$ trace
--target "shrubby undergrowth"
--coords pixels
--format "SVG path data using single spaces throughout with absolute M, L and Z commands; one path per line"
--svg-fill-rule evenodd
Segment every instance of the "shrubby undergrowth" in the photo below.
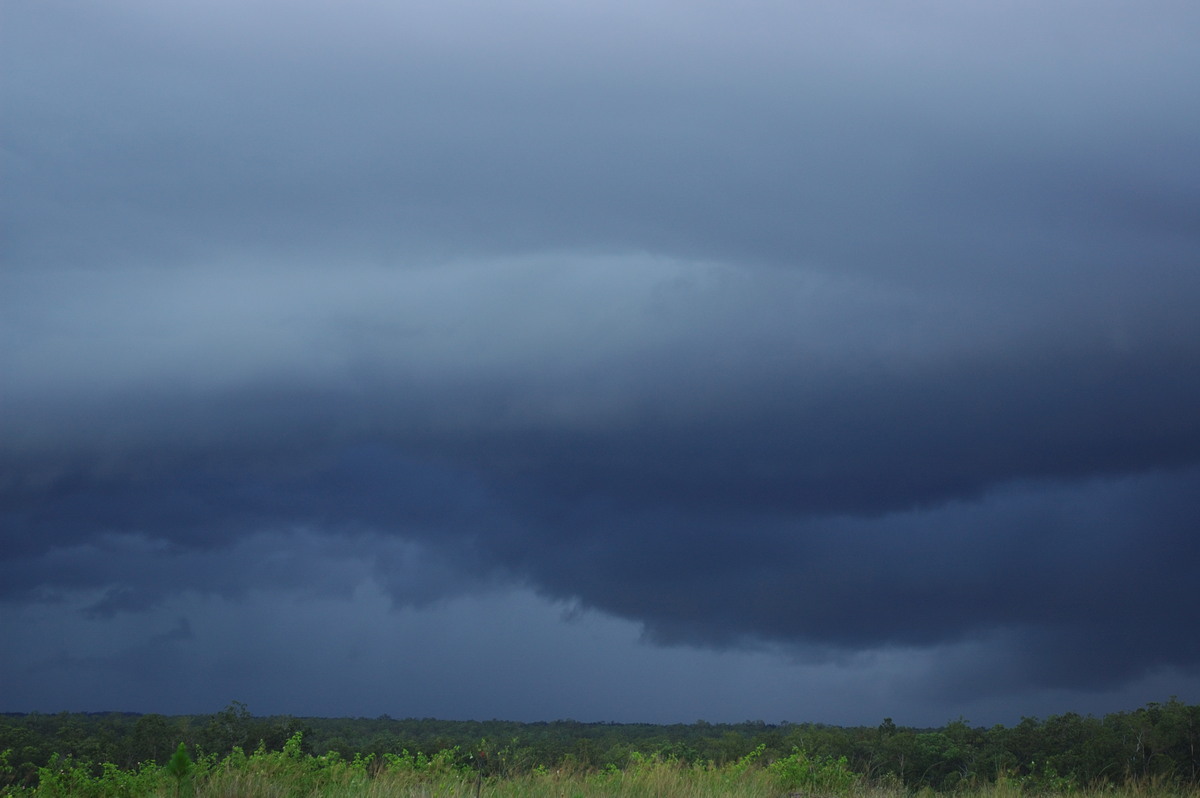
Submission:
M 428 755 L 403 751 L 381 757 L 357 755 L 348 759 L 336 752 L 313 756 L 302 751 L 302 733 L 297 733 L 275 752 L 261 747 L 248 755 L 238 746 L 222 758 L 213 753 L 193 760 L 182 744 L 163 767 L 151 761 L 129 769 L 57 756 L 39 770 L 35 786 L 8 784 L 0 789 L 0 796 L 27 796 L 31 798 L 134 798 L 139 795 L 166 798 L 218 798 L 265 796 L 272 798 L 431 797 L 555 798 L 654 797 L 663 798 L 775 798 L 779 796 L 808 796 L 814 798 L 924 798 L 936 794 L 927 787 L 915 793 L 889 777 L 878 781 L 851 770 L 847 758 L 812 755 L 798 748 L 786 756 L 769 761 L 762 745 L 737 761 L 723 765 L 631 752 L 625 767 L 586 768 L 570 760 L 553 769 L 541 764 L 520 771 L 489 761 L 486 740 L 473 755 L 456 747 Z M 1062 781 L 1049 791 L 1043 781 L 1009 777 L 1001 772 L 995 781 L 959 787 L 957 794 L 987 798 L 1062 795 L 1078 798 L 1149 798 L 1156 796 L 1200 797 L 1200 786 L 1158 779 L 1084 788 Z M 11 750 L 0 755 L 0 776 L 12 777 Z

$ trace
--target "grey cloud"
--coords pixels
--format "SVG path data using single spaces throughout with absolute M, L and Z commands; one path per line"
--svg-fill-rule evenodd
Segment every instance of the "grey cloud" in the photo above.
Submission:
M 1148 60 L 1132 34 L 1164 25 L 1157 19 L 1121 20 L 1123 39 L 1091 35 L 1065 45 L 1095 72 L 1029 62 L 991 64 L 1015 32 L 998 29 L 992 47 L 966 48 L 951 27 L 927 64 L 914 56 L 926 46 L 923 29 L 882 14 L 799 13 L 771 4 L 742 20 L 724 20 L 732 45 L 708 31 L 690 38 L 626 8 L 598 20 L 619 45 L 612 52 L 591 27 L 590 12 L 541 9 L 565 29 L 566 40 L 544 39 L 537 23 L 508 38 L 481 34 L 438 13 L 420 20 L 386 18 L 395 38 L 308 12 L 278 23 L 337 41 L 329 27 L 362 40 L 331 62 L 283 40 L 258 50 L 210 28 L 213 10 L 185 5 L 173 16 L 137 8 L 114 34 L 132 41 L 97 54 L 96 36 L 64 44 L 14 37 L 16 52 L 79 53 L 34 76 L 12 102 L 23 118 L 52 120 L 41 126 L 10 126 L 9 156 L 27 167 L 14 170 L 12 260 L 49 265 L 55 257 L 90 263 L 137 258 L 153 265 L 187 252 L 207 256 L 241 250 L 356 252 L 391 263 L 434 253 L 577 247 L 643 248 L 685 256 L 834 261 L 837 268 L 915 271 L 956 254 L 938 242 L 962 214 L 991 215 L 993 196 L 1054 193 L 1054 169 L 1030 188 L 1009 186 L 1003 176 L 1028 165 L 1083 158 L 1089 171 L 1119 174 L 1130 158 L 1171 164 L 1159 181 L 1198 169 L 1189 143 L 1197 125 L 1179 63 L 1195 57 L 1177 47 L 1167 61 Z M 854 51 L 836 52 L 825 39 L 829 27 L 843 36 L 878 37 L 898 48 L 889 64 L 856 63 Z M 448 52 L 474 55 L 449 59 L 430 43 L 412 42 L 423 29 L 447 38 Z M 961 180 L 971 191 L 946 200 L 942 186 Z M 51 235 L 50 219 L 75 229 L 71 237 Z M 705 12 L 678 15 L 701 27 Z M 121 105 L 79 98 L 123 97 Z M 254 3 L 251 17 L 274 7 Z
M 259 2 L 74 8 L 52 2 L 7 8 L 2 54 L 4 243 L 0 244 L 0 584 L 9 607 L 83 605 L 92 624 L 115 624 L 194 595 L 253 604 L 266 594 L 344 599 L 369 582 L 410 608 L 510 583 L 642 624 L 649 640 L 742 651 L 765 648 L 829 663 L 894 651 L 957 651 L 941 672 L 962 696 L 989 696 L 977 660 L 1005 691 L 1122 690 L 1172 671 L 1194 675 L 1200 652 L 1174 629 L 1196 625 L 1187 578 L 1197 568 L 1200 336 L 1197 52 L 1183 32 L 1199 19 L 1191 4 L 1097 5 L 1082 19 L 1065 7 L 892 9 L 759 3 L 738 11 L 679 5 L 532 6 L 526 19 L 474 2 L 425 10 L 363 2 L 350 10 Z M 175 612 L 155 645 L 188 645 Z
M 526 578 L 546 591 L 644 622 L 657 640 L 732 644 L 761 639 L 846 647 L 929 644 L 1014 625 L 1075 642 L 1055 658 L 1089 651 L 1079 638 L 1037 630 L 1080 627 L 1093 643 L 1136 632 L 1140 620 L 1104 603 L 1145 591 L 1157 602 L 1181 607 L 1175 578 L 1131 579 L 1118 591 L 1097 577 L 1138 562 L 1120 528 L 1079 508 L 1104 504 L 1103 492 L 1080 500 L 1054 483 L 1113 479 L 1194 464 L 1198 446 L 1193 346 L 1172 336 L 1182 318 L 1136 317 L 1118 342 L 1102 320 L 1085 326 L 1073 317 L 1059 340 L 1025 334 L 1058 323 L 1035 306 L 1024 323 L 919 305 L 924 331 L 909 330 L 910 298 L 819 279 L 637 260 L 504 269 L 454 268 L 403 279 L 368 271 L 366 285 L 385 289 L 409 311 L 397 323 L 363 310 L 361 285 L 339 300 L 323 280 L 290 295 L 286 281 L 253 282 L 255 301 L 233 300 L 227 329 L 207 330 L 200 314 L 222 304 L 200 296 L 193 327 L 185 324 L 194 294 L 167 280 L 164 297 L 186 297 L 175 309 L 139 302 L 127 321 L 167 313 L 182 336 L 129 372 L 96 372 L 96 390 L 117 400 L 101 403 L 102 449 L 83 427 L 71 431 L 65 459 L 44 466 L 50 481 L 41 489 L 19 476 L 30 453 L 9 455 L 8 551 L 21 553 L 8 589 L 28 596 L 40 584 L 110 588 L 94 612 L 135 608 L 189 585 L 237 596 L 256 580 L 288 588 L 287 573 L 257 566 L 235 578 L 223 558 L 261 564 L 265 551 L 239 549 L 257 533 L 310 527 L 349 542 L 365 532 L 400 536 L 457 561 L 463 577 L 440 580 L 453 592 L 469 580 Z M 1154 555 L 1189 568 L 1197 554 L 1181 536 L 1195 516 L 1187 470 L 1152 489 L 1141 485 L 1112 510 Z M 169 541 L 202 565 L 190 577 L 170 568 L 157 580 L 84 566 L 89 561 L 138 563 L 134 550 L 86 552 L 97 531 Z M 174 348 L 194 349 L 229 371 L 196 371 L 202 404 L 169 389 L 143 396 L 141 379 L 159 371 L 162 384 L 187 372 L 169 357 Z M 1193 661 L 1187 646 L 1160 645 L 1137 662 L 1111 658 L 1099 681 L 1134 676 L 1150 663 Z M 342 301 L 368 324 L 345 348 L 323 344 L 325 331 L 339 329 Z M 520 297 L 535 284 L 544 287 L 531 312 L 496 311 L 470 294 Z M 326 318 L 307 319 L 271 344 L 274 322 L 293 318 L 321 290 Z M 347 372 L 347 351 L 369 359 L 355 367 L 368 376 L 353 389 L 317 387 Z M 1022 485 L 1045 504 L 1013 511 L 991 497 Z M 255 375 L 258 362 L 295 370 L 291 385 Z M 118 457 L 123 419 L 145 426 Z M 411 584 L 384 579 L 400 600 L 412 600 Z M 1023 666 L 1053 684 L 1057 664 Z M 303 536 L 279 540 L 305 562 Z M 1027 583 L 1015 595 L 998 581 L 1011 573 Z M 48 358 L 33 357 L 11 372 L 22 377 Z M 364 576 L 360 570 L 330 576 L 343 587 Z M 377 348 L 371 342 L 373 319 L 384 326 Z M 595 343 L 587 333 L 612 329 L 612 338 Z M 1020 561 L 1031 547 L 1046 563 Z M 425 297 L 444 315 L 422 312 Z M 30 398 L 46 390 L 32 377 Z M 1110 548 L 1092 549 L 1097 532 Z

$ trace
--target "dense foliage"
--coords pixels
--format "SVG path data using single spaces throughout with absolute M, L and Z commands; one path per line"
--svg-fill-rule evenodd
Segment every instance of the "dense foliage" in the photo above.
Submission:
M 766 792 L 796 790 L 835 794 L 866 784 L 896 790 L 981 788 L 1050 792 L 1150 783 L 1194 791 L 1200 787 L 1200 707 L 1173 700 L 1099 718 L 1068 713 L 1041 720 L 1026 718 L 1013 727 L 978 728 L 961 719 L 936 730 L 900 727 L 887 718 L 878 727 L 839 727 L 813 724 L 705 723 L 671 725 L 557 722 L 541 723 L 441 721 L 432 719 L 255 717 L 238 701 L 212 716 L 59 713 L 0 715 L 0 794 L 20 794 L 36 788 L 38 795 L 181 795 L 201 784 L 290 769 L 293 778 L 321 781 L 440 774 L 466 790 L 474 777 L 478 787 L 565 773 L 583 776 L 648 773 L 652 768 L 709 773 L 711 779 L 740 778 L 744 787 L 756 778 Z M 125 785 L 114 793 L 94 785 Z

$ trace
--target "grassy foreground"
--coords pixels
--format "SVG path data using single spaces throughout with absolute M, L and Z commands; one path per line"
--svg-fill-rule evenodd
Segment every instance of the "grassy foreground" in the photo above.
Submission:
M 568 766 L 552 769 L 541 766 L 519 771 L 481 755 L 472 758 L 456 748 L 430 756 L 405 753 L 348 760 L 334 753 L 314 757 L 302 752 L 298 733 L 278 752 L 259 750 L 248 756 L 240 748 L 222 759 L 212 755 L 193 762 L 183 745 L 163 766 L 149 761 L 132 770 L 59 758 L 38 771 L 35 787 L 16 784 L 5 752 L 0 753 L 0 774 L 8 777 L 0 795 L 45 798 L 134 798 L 141 795 L 168 798 L 508 798 L 718 798 L 781 798 L 789 795 L 810 798 L 932 798 L 936 794 L 927 788 L 915 793 L 899 785 L 874 782 L 850 770 L 845 758 L 813 757 L 800 750 L 770 762 L 763 761 L 763 747 L 735 762 L 719 766 L 633 754 L 627 767 L 592 770 Z M 1017 798 L 1060 795 L 1080 798 L 1200 798 L 1200 787 L 1194 785 L 1136 781 L 1087 789 L 1070 786 L 1047 790 L 1046 784 L 1002 777 L 976 786 L 962 786 L 952 794 L 969 798 Z

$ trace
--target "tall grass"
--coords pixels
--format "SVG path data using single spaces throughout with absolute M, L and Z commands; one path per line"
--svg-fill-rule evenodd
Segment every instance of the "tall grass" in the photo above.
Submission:
M 238 748 L 223 759 L 208 755 L 193 762 L 181 749 L 165 767 L 148 762 L 133 770 L 59 759 L 39 771 L 38 783 L 31 787 L 10 784 L 0 789 L 0 796 L 31 798 L 374 798 L 785 798 L 933 798 L 938 795 L 927 789 L 915 793 L 899 785 L 875 782 L 852 772 L 843 758 L 812 756 L 796 748 L 790 755 L 765 763 L 763 747 L 733 763 L 720 765 L 633 754 L 624 768 L 611 765 L 599 770 L 569 764 L 553 769 L 542 766 L 508 773 L 452 749 L 434 755 L 388 754 L 381 759 L 358 757 L 348 760 L 334 753 L 315 757 L 302 753 L 298 734 L 279 751 L 258 750 L 248 756 Z M 956 790 L 954 797 L 969 798 L 1200 798 L 1200 787 L 1159 780 L 1133 781 L 1124 785 L 1082 789 L 1069 786 L 1049 792 L 1043 786 L 1002 776 L 993 781 Z

